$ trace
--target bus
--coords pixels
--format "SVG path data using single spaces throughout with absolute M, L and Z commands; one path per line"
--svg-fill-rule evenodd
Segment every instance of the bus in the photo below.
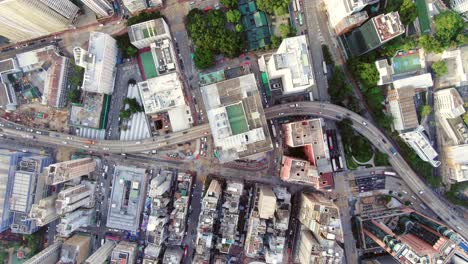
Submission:
M 274 125 L 273 124 L 271 125 L 273 136 L 274 137 L 276 138 L 276 130 Z
M 340 169 L 344 169 L 343 168 L 342 158 L 341 155 L 340 155 L 338 160 Z
M 329 149 L 332 150 L 334 149 L 333 142 L 333 140 L 331 136 L 328 136 Z
M 384 170 L 383 174 L 386 175 L 396 176 L 397 174 L 395 172 L 385 171 Z
M 293 8 L 294 12 L 297 12 L 298 10 L 297 5 L 297 1 L 293 1 Z
M 326 76 L 327 74 L 327 66 L 324 60 L 323 63 L 323 71 Z
M 303 23 L 303 13 L 301 13 L 303 12 L 299 13 L 298 17 L 299 23 L 302 27 Z
M 294 0 L 297 10 L 294 11 L 299 12 L 303 11 L 302 10 L 302 8 L 300 0 Z
M 332 170 L 334 171 L 338 171 L 338 168 L 336 163 L 336 159 L 334 158 L 332 158 Z

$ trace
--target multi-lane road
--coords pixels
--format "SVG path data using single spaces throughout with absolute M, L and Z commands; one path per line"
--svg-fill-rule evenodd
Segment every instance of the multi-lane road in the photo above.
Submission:
M 401 155 L 393 150 L 394 147 L 391 142 L 379 129 L 379 128 L 363 117 L 349 110 L 339 106 L 331 104 L 318 102 L 300 102 L 291 105 L 287 104 L 279 105 L 264 109 L 267 119 L 274 119 L 280 117 L 306 115 L 313 115 L 334 120 L 341 120 L 348 117 L 353 123 L 353 128 L 368 139 L 376 147 L 381 151 L 389 156 L 389 161 L 395 170 L 405 181 L 411 189 L 430 208 L 442 219 L 465 238 L 468 238 L 468 224 L 462 219 L 434 194 L 432 190 L 428 187 L 410 167 Z M 67 146 L 78 148 L 85 148 L 90 151 L 114 153 L 122 153 L 143 152 L 186 142 L 210 134 L 210 129 L 208 124 L 196 126 L 188 130 L 177 132 L 162 136 L 136 141 L 98 140 L 91 144 L 86 144 L 90 139 L 83 138 L 52 132 L 47 135 L 38 135 L 35 131 L 29 132 L 28 129 L 4 120 L 0 120 L 0 127 L 3 131 L 0 132 L 3 136 L 20 137 L 49 144 L 63 145 L 65 141 Z M 34 139 L 30 138 L 34 135 Z

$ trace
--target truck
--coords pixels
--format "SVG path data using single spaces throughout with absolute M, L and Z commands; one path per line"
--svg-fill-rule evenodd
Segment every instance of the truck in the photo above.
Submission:
M 91 140 L 85 140 L 84 143 L 87 144 L 94 145 L 95 143 L 95 141 Z

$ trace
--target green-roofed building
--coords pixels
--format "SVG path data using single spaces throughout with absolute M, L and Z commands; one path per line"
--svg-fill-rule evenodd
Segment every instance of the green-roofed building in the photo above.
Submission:
M 348 35 L 344 37 L 344 42 L 349 53 L 353 56 L 359 56 L 379 47 L 390 40 L 404 33 L 405 31 L 404 25 L 402 24 L 398 13 L 396 12 L 386 14 L 382 14 L 371 19 L 366 22 L 360 27 L 353 31 Z
M 258 11 L 256 6 L 255 1 L 241 0 L 238 5 L 238 8 L 242 14 L 241 21 L 246 37 L 248 50 L 255 50 L 266 46 L 271 44 L 270 37 L 271 37 L 271 33 L 267 16 L 264 12 Z

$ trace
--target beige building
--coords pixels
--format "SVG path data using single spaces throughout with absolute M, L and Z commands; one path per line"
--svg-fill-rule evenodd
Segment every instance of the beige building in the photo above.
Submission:
M 81 235 L 76 234 L 64 242 L 61 249 L 61 256 L 60 260 L 57 264 L 79 263 L 83 263 L 89 255 L 90 251 L 91 242 L 91 238 L 89 236 Z
M 109 240 L 100 247 L 90 256 L 86 259 L 85 264 L 101 264 L 108 263 L 111 253 L 115 247 L 117 243 L 111 240 Z
M 38 203 L 39 204 L 33 204 L 31 208 L 31 210 L 29 216 L 32 220 L 36 221 L 36 225 L 41 226 L 43 226 L 57 219 L 58 215 L 56 211 L 55 204 L 57 197 L 55 194 L 54 196 L 50 196 L 46 198 L 41 199 Z
M 50 185 L 54 185 L 68 181 L 78 177 L 83 176 L 95 171 L 96 167 L 96 162 L 91 158 L 83 158 L 81 159 L 73 160 L 52 164 L 45 168 L 44 173 L 46 180 L 46 184 Z
M 388 103 L 388 108 L 393 118 L 393 125 L 395 130 L 400 131 L 408 129 L 413 129 L 419 126 L 418 116 L 417 115 L 415 103 L 414 104 L 415 90 L 412 88 L 408 88 L 406 89 L 397 89 L 389 90 L 387 95 Z
M 439 90 L 434 93 L 434 106 L 437 114 L 444 118 L 456 118 L 462 115 L 466 112 L 464 107 L 464 103 L 463 99 L 455 88 L 449 88 L 447 89 Z
M 89 8 L 99 17 L 105 17 L 113 14 L 113 8 L 111 4 L 106 0 L 80 0 Z
M 136 243 L 132 243 L 125 241 L 121 241 L 113 250 L 111 254 L 111 259 L 110 263 L 113 264 L 131 264 L 135 263 L 135 255 L 137 247 Z
M 17 42 L 42 36 L 55 32 L 65 30 L 70 26 L 77 15 L 80 9 L 68 0 L 4 0 L 0 2 L 0 34 L 13 42 Z
M 263 219 L 268 219 L 273 218 L 276 208 L 276 197 L 273 191 L 270 187 L 262 186 L 261 186 L 258 193 L 259 197 L 258 202 L 258 207 L 259 217 Z
M 78 208 L 83 207 L 90 208 L 94 206 L 95 202 L 95 198 L 94 194 L 95 190 L 95 185 L 89 182 L 84 182 L 84 183 L 71 187 L 61 191 L 60 192 L 55 203 L 56 210 L 58 214 L 63 214 L 72 212 Z
M 143 10 L 147 8 L 147 5 L 145 0 L 122 0 L 123 3 L 130 13 L 135 13 Z
M 448 174 L 450 179 L 455 182 L 463 182 L 468 180 L 468 144 L 462 144 L 464 145 L 451 146 L 446 148 L 445 151 L 446 157 L 445 164 L 448 170 Z

